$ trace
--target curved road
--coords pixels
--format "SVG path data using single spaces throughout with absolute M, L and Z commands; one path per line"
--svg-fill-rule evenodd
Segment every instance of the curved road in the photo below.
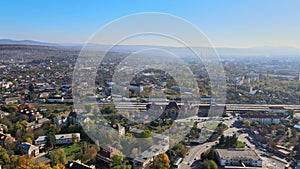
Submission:
M 196 169 L 198 163 L 196 162 L 195 164 L 194 162 L 200 159 L 201 154 L 212 146 L 216 144 L 216 141 L 212 142 L 207 142 L 203 144 L 195 146 L 191 148 L 188 155 L 184 158 L 182 163 L 179 168 L 182 169 L 187 169 L 194 168 Z M 231 135 L 236 132 L 237 132 L 238 129 L 233 127 L 234 128 L 229 128 L 228 130 L 224 131 L 224 135 Z M 226 120 L 222 123 L 226 124 L 229 127 L 233 124 L 236 119 L 235 118 L 231 118 L 230 120 Z M 202 125 L 204 124 L 202 123 L 201 123 Z M 229 119 L 229 117 L 227 118 Z
M 189 167 L 193 164 L 193 162 L 200 159 L 200 155 L 205 151 L 211 147 L 213 145 L 215 145 L 215 142 L 209 142 L 199 145 L 196 146 L 191 148 L 189 152 L 189 155 L 188 155 L 184 158 L 182 163 L 179 168 L 181 169 L 185 169 L 194 168 L 194 167 Z M 196 160 L 194 159 L 197 158 Z M 195 165 L 195 169 L 196 167 Z

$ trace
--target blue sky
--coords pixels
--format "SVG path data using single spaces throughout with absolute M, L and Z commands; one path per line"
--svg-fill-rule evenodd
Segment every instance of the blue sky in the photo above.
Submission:
M 291 46 L 300 48 L 300 1 L 296 0 L 247 0 L 242 1 L 236 0 L 219 0 L 195 1 L 189 0 L 185 1 L 173 0 L 141 0 L 137 1 L 121 0 L 118 1 L 114 0 L 104 1 L 96 0 L 92 1 L 76 0 L 46 0 L 42 1 L 34 0 L 4 0 L 0 2 L 0 38 L 21 39 L 27 39 L 51 42 L 76 43 L 84 42 L 96 31 L 102 26 L 120 17 L 140 12 L 159 12 L 168 13 L 183 18 L 192 23 L 205 33 L 214 45 L 218 47 L 243 47 L 266 46 Z

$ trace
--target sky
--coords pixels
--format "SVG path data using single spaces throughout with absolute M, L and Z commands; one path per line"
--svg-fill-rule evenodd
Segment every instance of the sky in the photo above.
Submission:
M 26 39 L 46 42 L 67 43 L 83 43 L 100 28 L 114 20 L 124 16 L 142 12 L 159 12 L 166 13 L 177 16 L 184 19 L 198 27 L 208 38 L 215 47 L 226 47 L 243 48 L 261 46 L 288 46 L 300 48 L 300 1 L 296 0 L 217 0 L 201 0 L 197 1 L 187 0 L 135 0 L 111 0 L 107 1 L 95 0 L 88 1 L 80 0 L 45 0 L 41 1 L 35 0 L 4 0 L 0 2 L 0 39 L 4 38 L 20 40 Z

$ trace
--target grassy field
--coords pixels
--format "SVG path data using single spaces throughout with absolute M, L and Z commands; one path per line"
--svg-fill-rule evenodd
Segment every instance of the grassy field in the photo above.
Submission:
M 245 146 L 242 142 L 238 140 L 236 144 L 236 148 L 244 148 Z
M 70 161 L 74 159 L 75 158 L 75 154 L 79 152 L 80 152 L 81 146 L 82 145 L 78 144 L 76 145 L 72 145 L 65 147 L 64 146 L 64 150 L 66 154 L 67 160 Z
M 218 125 L 218 123 L 216 122 L 208 122 L 203 125 L 203 126 L 208 129 L 211 130 L 215 130 L 215 129 Z

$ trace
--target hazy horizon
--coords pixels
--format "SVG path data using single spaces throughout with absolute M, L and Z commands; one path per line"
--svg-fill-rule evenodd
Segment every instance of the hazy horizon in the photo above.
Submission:
M 12 39 L 5 37 L 0 37 L 0 45 L 1 44 L 12 44 L 16 43 L 23 44 L 23 43 L 21 42 L 27 42 L 25 41 L 32 42 L 33 42 L 49 44 L 66 45 L 82 45 L 86 44 L 99 45 L 114 45 L 112 44 L 107 44 L 83 42 L 63 42 L 65 43 L 46 41 L 41 41 L 33 39 Z M 243 49 L 262 48 L 290 48 L 299 49 L 300 51 L 300 47 L 289 46 L 279 45 L 262 45 L 260 46 L 239 47 L 233 47 L 235 46 L 230 47 L 218 46 L 213 46 L 214 48 L 239 49 Z M 180 48 L 185 46 L 171 46 L 164 44 L 160 45 L 138 44 L 122 44 L 119 46 L 156 46 L 169 47 Z M 192 46 L 195 47 L 199 47 L 208 48 L 211 46 Z M 13 42 L 9 42 L 3 43 L 1 41 L 3 40 L 11 41 Z M 27 44 L 25 43 L 24 43 L 25 46 Z

